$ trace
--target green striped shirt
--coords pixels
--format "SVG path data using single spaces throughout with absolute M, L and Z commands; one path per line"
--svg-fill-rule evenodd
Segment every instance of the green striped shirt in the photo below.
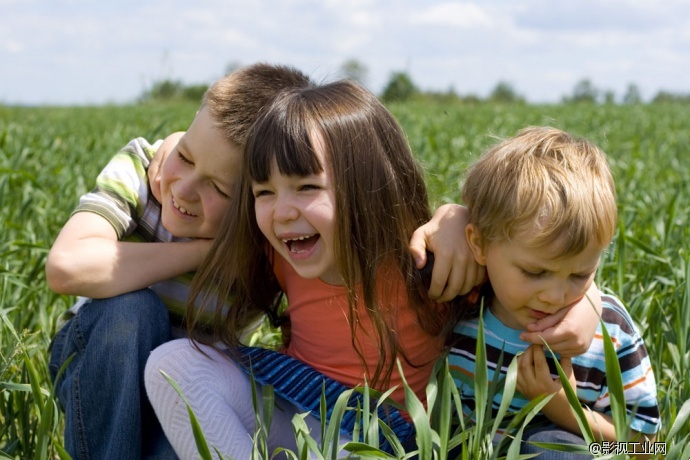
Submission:
M 111 223 L 120 241 L 145 242 L 171 242 L 188 240 L 188 238 L 176 238 L 162 225 L 161 214 L 161 205 L 153 196 L 149 187 L 147 169 L 162 140 L 158 141 L 152 145 L 142 138 L 138 138 L 131 141 L 111 159 L 98 176 L 95 188 L 81 197 L 78 205 L 73 212 L 92 212 L 101 216 Z M 161 299 L 169 310 L 174 336 L 186 335 L 181 326 L 194 273 L 190 272 L 149 286 Z M 80 299 L 70 310 L 73 315 L 86 299 Z

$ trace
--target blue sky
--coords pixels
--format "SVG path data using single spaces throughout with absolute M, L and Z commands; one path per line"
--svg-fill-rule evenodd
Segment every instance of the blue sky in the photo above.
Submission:
M 221 76 L 230 65 L 264 61 L 294 65 L 319 80 L 335 79 L 343 62 L 354 57 L 368 68 L 367 86 L 378 94 L 393 71 L 406 71 L 421 89 L 443 91 L 453 87 L 457 94 L 487 96 L 500 80 L 509 83 L 532 102 L 556 102 L 572 91 L 576 83 L 586 77 L 599 89 L 613 91 L 620 98 L 629 84 L 634 82 L 647 100 L 660 90 L 690 94 L 690 0 L 583 0 L 577 1 L 527 0 L 511 1 L 377 0 L 109 0 L 0 0 L 0 104 L 91 104 L 131 102 L 158 79 L 179 80 L 186 84 L 209 83 Z

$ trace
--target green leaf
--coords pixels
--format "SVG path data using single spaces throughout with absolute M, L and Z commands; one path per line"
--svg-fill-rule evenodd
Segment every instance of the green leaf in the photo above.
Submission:
M 201 427 L 192 409 L 182 391 L 178 385 L 168 374 L 161 370 L 159 371 L 168 382 L 175 390 L 184 402 L 188 411 L 190 422 L 198 451 L 202 460 L 213 460 L 211 454 L 209 447 L 204 435 Z
M 397 360 L 398 369 L 404 386 L 405 394 L 405 400 L 408 411 L 415 427 L 420 460 L 431 460 L 433 455 L 433 450 L 430 421 L 423 405 L 416 395 L 407 384 L 400 361 Z
M 626 405 L 619 359 L 610 336 L 602 320 L 601 322 L 605 359 L 606 374 L 611 403 L 612 419 L 616 434 L 617 439 L 626 440 L 628 437 L 628 427 L 626 411 Z
M 553 358 L 559 377 L 561 383 L 571 409 L 572 409 L 581 432 L 587 444 L 594 442 L 594 436 L 581 403 L 579 400 L 575 391 L 572 387 L 559 362 L 555 355 L 546 342 L 544 342 L 544 346 L 549 352 Z
M 690 398 L 684 402 L 673 423 L 667 435 L 667 439 L 672 439 L 676 437 L 682 428 L 688 429 L 688 421 L 690 418 Z

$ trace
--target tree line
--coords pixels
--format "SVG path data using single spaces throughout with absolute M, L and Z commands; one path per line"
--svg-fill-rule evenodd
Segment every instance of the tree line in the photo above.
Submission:
M 424 100 L 442 102 L 477 103 L 486 102 L 504 104 L 528 104 L 526 98 L 518 92 L 509 81 L 499 81 L 486 98 L 473 94 L 461 95 L 452 87 L 445 91 L 423 91 L 414 82 L 407 71 L 393 71 L 379 96 L 385 102 L 389 103 L 416 100 Z M 577 81 L 570 94 L 562 96 L 562 103 L 611 104 L 621 103 L 627 105 L 644 104 L 639 87 L 634 83 L 629 83 L 623 95 L 618 100 L 614 91 L 597 87 L 588 77 Z M 139 98 L 139 102 L 156 101 L 188 100 L 198 102 L 208 87 L 208 84 L 185 85 L 179 80 L 164 79 L 152 83 L 150 88 L 144 90 Z M 367 66 L 355 59 L 348 59 L 339 68 L 338 76 L 354 80 L 367 87 L 368 73 Z M 653 104 L 672 103 L 690 103 L 690 94 L 681 94 L 660 90 L 649 102 Z M 240 64 L 232 63 L 226 69 L 226 73 L 238 68 Z

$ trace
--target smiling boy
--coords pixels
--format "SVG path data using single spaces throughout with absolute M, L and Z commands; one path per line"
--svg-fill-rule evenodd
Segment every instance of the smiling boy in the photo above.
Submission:
M 95 190 L 81 197 L 79 204 L 57 238 L 45 263 L 48 284 L 57 293 L 83 296 L 70 311 L 68 320 L 55 336 L 51 350 L 50 369 L 53 380 L 66 360 L 73 358 L 55 383 L 56 394 L 66 413 L 65 448 L 74 459 L 119 458 L 134 459 L 154 455 L 158 458 L 175 458 L 146 397 L 143 385 L 143 370 L 151 349 L 185 332 L 182 326 L 192 277 L 208 251 L 220 222 L 228 209 L 239 169 L 239 160 L 251 126 L 263 107 L 283 88 L 311 85 L 309 78 L 293 68 L 264 64 L 254 64 L 240 69 L 217 81 L 205 94 L 200 109 L 186 133 L 166 147 L 173 147 L 162 163 L 155 196 L 147 179 L 147 170 L 162 141 L 150 145 L 143 137 L 133 140 L 111 160 L 98 177 Z

